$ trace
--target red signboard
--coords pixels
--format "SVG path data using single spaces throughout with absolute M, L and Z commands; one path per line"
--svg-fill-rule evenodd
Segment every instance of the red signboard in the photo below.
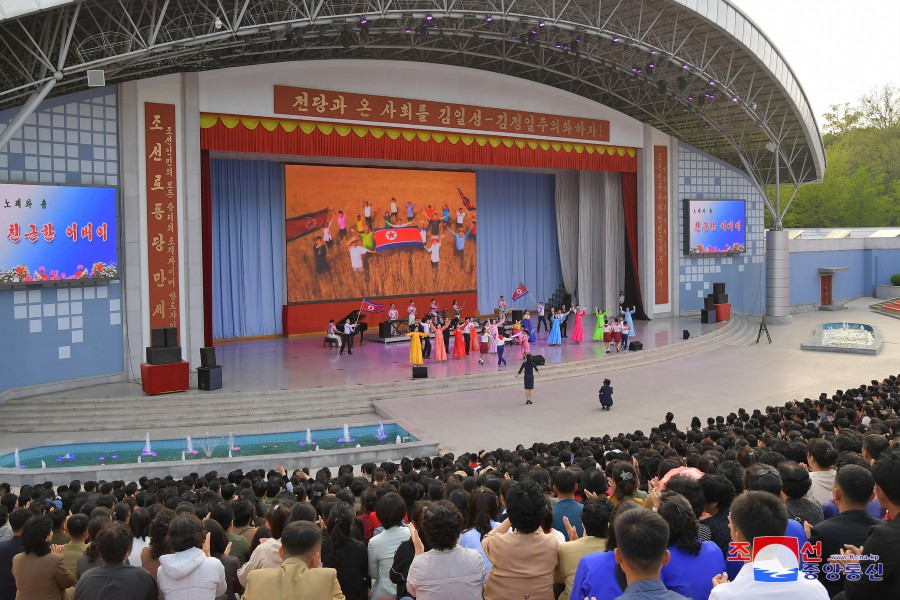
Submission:
M 656 247 L 655 252 L 655 304 L 665 304 L 669 302 L 669 240 L 668 159 L 667 146 L 654 146 L 654 207 L 655 219 L 654 223 Z
M 274 113 L 320 119 L 415 126 L 419 127 L 477 131 L 510 135 L 535 136 L 596 142 L 608 142 L 610 138 L 609 121 L 441 102 L 283 86 L 274 87 Z
M 179 284 L 177 239 L 178 235 L 177 215 L 176 126 L 175 105 L 146 102 L 145 107 L 145 142 L 148 262 L 150 321 L 150 328 L 179 327 Z

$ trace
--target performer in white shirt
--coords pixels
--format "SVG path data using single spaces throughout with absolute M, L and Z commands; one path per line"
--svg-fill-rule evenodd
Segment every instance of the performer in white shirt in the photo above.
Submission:
M 426 316 L 424 320 L 420 323 L 419 328 L 422 333 L 426 334 L 426 337 L 421 338 L 421 342 L 423 345 L 423 359 L 430 359 L 432 350 L 432 346 L 430 336 L 432 331 L 431 316 Z M 413 340 L 411 343 L 415 343 Z
M 343 354 L 345 347 L 349 355 L 352 355 L 352 340 L 356 327 L 357 326 L 348 320 L 344 322 L 343 331 L 343 343 L 339 351 L 339 355 Z
M 549 328 L 547 320 L 545 314 L 545 307 L 543 302 L 540 302 L 537 309 L 538 321 L 536 332 L 540 332 L 541 324 L 543 324 L 545 331 L 549 332 Z

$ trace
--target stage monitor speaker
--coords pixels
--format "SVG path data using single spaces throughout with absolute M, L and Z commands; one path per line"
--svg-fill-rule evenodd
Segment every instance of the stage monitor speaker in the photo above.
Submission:
M 521 321 L 523 319 L 524 311 L 522 310 L 513 309 L 511 312 L 513 322 L 517 321 Z
M 428 368 L 425 366 L 412 366 L 412 375 L 413 379 L 428 378 Z
M 539 355 L 533 354 L 532 357 L 532 363 L 538 366 L 542 366 L 545 365 L 545 358 L 543 355 Z
M 708 295 L 704 298 L 704 309 L 710 310 L 714 309 L 715 302 L 712 294 Z
M 639 341 L 633 341 L 629 343 L 628 349 L 631 351 L 639 351 L 643 349 L 643 344 Z
M 728 294 L 724 293 L 713 293 L 714 298 L 714 302 L 716 305 L 723 304 L 728 304 Z
M 162 328 L 155 328 L 151 330 L 151 348 L 166 348 L 166 330 Z
M 683 338 L 684 340 L 688 340 L 690 336 L 690 333 L 687 329 L 683 330 Z
M 165 333 L 165 348 L 171 348 L 178 347 L 179 342 L 178 337 L 178 331 L 176 327 L 168 327 L 164 329 Z
M 181 347 L 169 348 L 158 348 L 146 347 L 146 363 L 150 365 L 162 365 L 178 363 L 182 361 Z
M 379 338 L 386 339 L 392 337 L 392 328 L 391 324 L 388 320 L 387 322 L 383 322 L 379 323 Z
M 725 292 L 726 284 L 723 282 L 717 282 L 713 283 L 713 293 L 716 294 L 724 294 Z
M 210 367 L 201 367 L 197 369 L 198 377 L 198 390 L 209 391 L 217 390 L 222 388 L 222 366 L 212 366 Z
M 204 368 L 209 368 L 216 367 L 217 365 L 215 353 L 215 349 L 212 347 L 201 347 L 200 351 L 201 359 L 201 366 Z
M 105 74 L 104 70 L 100 69 L 86 69 L 87 81 L 88 87 L 103 87 L 106 85 L 105 78 Z

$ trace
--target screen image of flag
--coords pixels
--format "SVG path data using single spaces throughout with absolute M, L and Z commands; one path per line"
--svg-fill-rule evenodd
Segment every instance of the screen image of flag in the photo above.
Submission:
M 520 284 L 514 291 L 512 295 L 512 300 L 514 301 L 518 299 L 528 293 L 528 289 L 524 284 Z
M 286 241 L 288 242 L 312 233 L 325 227 L 328 223 L 328 209 L 324 209 L 314 213 L 310 213 L 287 219 L 285 227 L 285 233 Z
M 476 206 L 472 202 L 463 192 L 460 188 L 457 188 L 461 198 L 461 200 L 466 209 L 470 211 L 476 211 Z
M 383 312 L 386 305 L 373 302 L 364 299 L 361 301 L 361 305 L 360 309 L 362 312 L 377 313 Z
M 378 228 L 374 232 L 374 236 L 376 251 L 413 246 L 421 246 L 423 243 L 420 232 L 417 228 L 413 227 Z

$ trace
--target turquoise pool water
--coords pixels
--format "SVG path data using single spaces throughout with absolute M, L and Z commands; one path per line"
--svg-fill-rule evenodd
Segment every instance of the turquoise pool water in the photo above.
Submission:
M 123 442 L 81 443 L 35 447 L 19 450 L 19 467 L 29 469 L 40 469 L 43 460 L 47 468 L 57 468 L 138 463 L 139 456 L 142 463 L 182 460 L 182 452 L 186 461 L 208 458 L 228 458 L 230 448 L 232 457 L 263 457 L 282 454 L 352 448 L 395 444 L 399 435 L 402 442 L 419 441 L 396 422 L 382 425 L 349 427 L 350 440 L 344 440 L 343 428 L 314 430 L 309 433 L 313 444 L 307 443 L 307 431 L 265 434 L 233 435 L 233 446 L 228 433 L 204 433 L 192 438 L 193 453 L 188 451 L 186 438 L 168 439 L 150 439 L 150 452 L 146 453 L 146 440 Z M 0 468 L 15 468 L 15 454 L 11 452 L 0 456 Z
M 859 330 L 861 327 L 871 333 L 874 333 L 874 329 L 869 325 L 857 323 L 831 322 L 833 323 L 824 323 L 822 326 L 823 329 L 844 329 L 845 327 L 852 330 Z

